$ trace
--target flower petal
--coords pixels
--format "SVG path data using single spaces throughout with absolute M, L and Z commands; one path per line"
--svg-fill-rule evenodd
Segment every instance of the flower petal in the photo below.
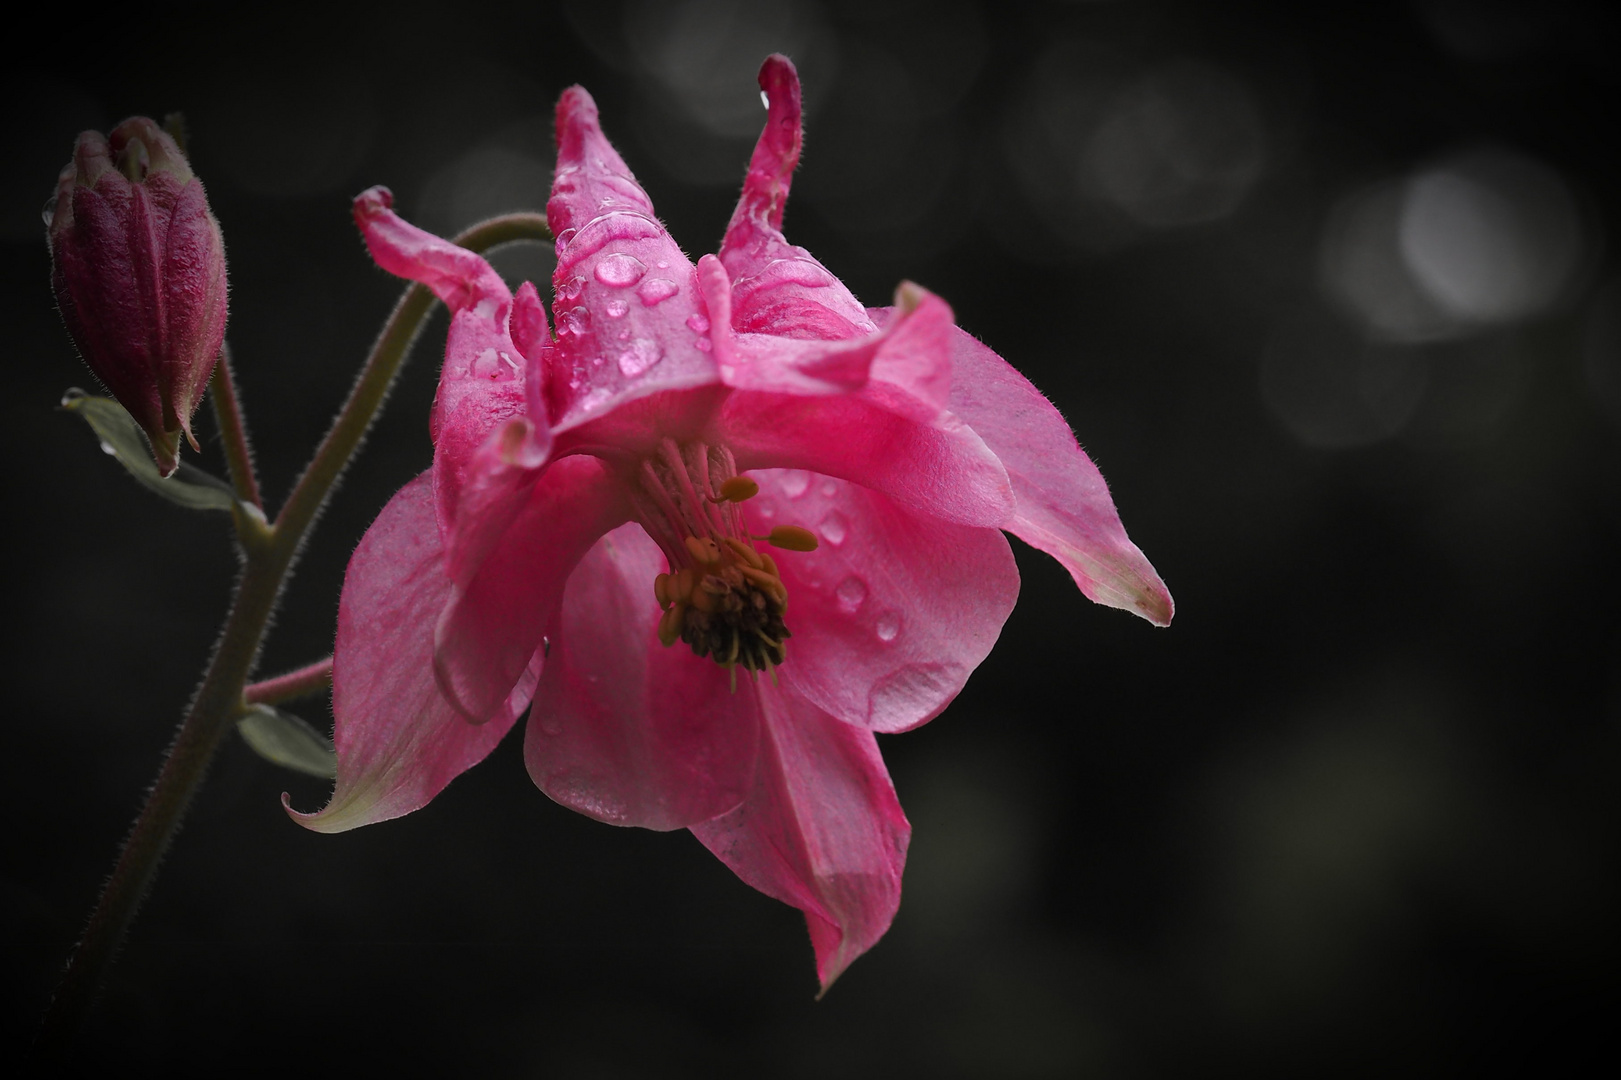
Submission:
M 710 439 L 731 446 L 740 469 L 796 468 L 846 479 L 886 494 L 897 501 L 947 521 L 1000 528 L 1011 515 L 1014 506 L 1012 490 L 1002 464 L 973 430 L 947 412 L 932 423 L 922 423 L 897 413 L 862 394 L 809 396 L 736 390 L 726 398 Z
M 444 571 L 428 473 L 424 473 L 399 490 L 367 532 L 349 563 L 340 600 L 333 677 L 337 782 L 326 808 L 313 814 L 288 810 L 297 822 L 317 832 L 338 832 L 407 814 L 425 805 L 457 775 L 484 758 L 510 728 L 523 705 L 498 709 L 487 724 L 471 725 L 441 696 L 433 676 L 433 626 L 452 589 Z
M 692 265 L 654 215 L 651 202 L 601 131 L 595 102 L 578 86 L 565 90 L 557 106 L 558 160 L 547 216 L 557 237 L 554 313 L 558 336 L 546 390 L 553 426 L 566 431 L 655 392 L 709 386 L 718 382 L 712 358 L 697 345 L 703 333 Z
M 882 732 L 904 731 L 932 719 L 956 696 L 971 673 L 989 653 L 1017 599 L 1020 577 L 1007 541 L 999 529 L 952 524 L 909 509 L 880 494 L 831 477 L 779 471 L 751 472 L 761 492 L 743 506 L 750 530 L 763 535 L 776 525 L 795 524 L 815 532 L 822 543 L 813 553 L 781 553 L 775 557 L 790 598 L 786 621 L 792 635 L 780 674 L 783 685 L 842 721 Z
M 823 993 L 841 973 L 886 932 L 899 905 L 902 870 L 911 834 L 872 734 L 835 720 L 792 692 L 762 685 L 757 690 L 765 722 L 754 791 L 740 807 L 725 816 L 691 827 L 698 839 L 750 886 L 805 912 Z
M 482 257 L 407 223 L 392 210 L 392 194 L 385 188 L 373 187 L 354 199 L 354 216 L 377 263 L 390 273 L 425 284 L 450 308 L 452 315 L 438 390 L 430 420 L 430 433 L 435 445 L 434 482 L 440 527 L 449 530 L 467 462 L 501 422 L 525 410 L 525 353 L 512 339 L 513 296 L 501 278 Z M 521 309 L 522 333 L 529 341 L 545 339 L 545 316 L 532 292 Z M 535 437 L 549 444 L 549 430 L 542 423 Z
M 627 524 L 601 538 L 580 563 L 569 580 L 537 691 L 525 742 L 526 761 L 534 782 L 555 801 L 606 823 L 670 830 L 704 821 L 736 808 L 752 787 L 759 732 L 756 700 L 745 685 L 733 694 L 727 671 L 710 659 L 695 657 L 686 646 L 661 647 L 656 630 L 659 614 L 652 587 L 655 576 L 666 569 L 664 557 L 638 524 Z
M 1007 468 L 1018 506 L 1004 527 L 1033 546 L 1054 556 L 1067 568 L 1083 593 L 1096 602 L 1131 611 L 1160 626 L 1170 624 L 1174 610 L 1172 598 L 1153 566 L 1127 536 L 1101 473 L 1078 445 L 1072 431 L 1054 406 L 1009 363 L 964 331 L 956 328 L 951 336 L 952 376 L 950 409 L 979 434 Z M 874 320 L 885 323 L 894 309 L 873 311 Z
M 867 313 L 846 287 L 805 249 L 788 244 L 781 230 L 785 205 L 802 144 L 800 84 L 794 66 L 786 57 L 775 53 L 766 60 L 759 73 L 759 83 L 768 101 L 768 119 L 752 157 L 742 194 L 718 254 L 734 285 L 732 324 L 738 331 L 821 340 L 837 340 L 871 333 L 875 329 Z
M 628 519 L 630 512 L 620 486 L 600 459 L 576 455 L 551 462 L 533 483 L 515 487 L 520 504 L 500 537 L 480 541 L 480 551 L 457 562 L 450 599 L 439 618 L 435 633 L 434 668 L 442 694 L 468 718 L 478 723 L 498 714 L 538 647 L 560 604 L 569 573 L 600 536 Z

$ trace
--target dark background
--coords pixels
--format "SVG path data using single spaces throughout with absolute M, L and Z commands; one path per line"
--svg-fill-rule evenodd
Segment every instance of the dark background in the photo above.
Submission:
M 327 423 L 400 285 L 370 265 L 348 219 L 348 197 L 381 181 L 412 220 L 446 233 L 492 212 L 544 205 L 554 97 L 576 80 L 596 94 L 607 130 L 692 256 L 716 247 L 761 119 L 752 72 L 771 49 L 794 56 L 806 83 L 809 130 L 787 229 L 870 304 L 915 278 L 1053 397 L 1110 481 L 1124 521 L 1177 597 L 1169 631 L 1084 602 L 1054 562 L 1015 543 L 1025 589 L 996 651 L 940 720 L 882 744 L 916 833 L 895 928 L 819 1004 L 801 916 L 740 884 L 689 835 L 613 830 L 553 806 L 525 777 L 517 734 L 421 813 L 333 838 L 298 829 L 277 802 L 318 807 L 326 787 L 260 761 L 235 737 L 224 747 L 127 945 L 86 1040 L 89 1061 L 173 1070 L 595 1076 L 1034 1076 L 1283 1075 L 1546 1067 L 1583 1048 L 1609 1055 L 1616 959 L 1616 773 L 1621 747 L 1615 546 L 1621 523 L 1621 282 L 1615 261 L 1617 49 L 1594 4 L 1437 1 L 1270 6 L 1173 0 L 998 5 L 873 1 L 599 3 L 490 8 L 471 3 L 295 6 L 145 5 L 118 23 L 64 15 L 51 37 L 12 43 L 3 183 L 8 660 L 3 769 L 5 1045 L 22 1048 L 208 654 L 235 568 L 225 520 L 163 504 L 130 482 L 56 402 L 67 385 L 93 386 L 53 312 L 39 212 L 79 129 L 181 109 L 231 257 L 231 334 L 268 500 L 278 503 Z M 313 539 L 264 653 L 267 674 L 328 652 L 346 555 L 394 489 L 426 465 L 440 316 Z M 497 259 L 509 276 L 547 278 L 550 255 L 530 248 Z

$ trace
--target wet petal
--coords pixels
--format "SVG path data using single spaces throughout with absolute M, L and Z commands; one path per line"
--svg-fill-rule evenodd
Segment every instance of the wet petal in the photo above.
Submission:
M 603 463 L 591 457 L 571 457 L 554 461 L 525 492 L 505 531 L 481 544 L 482 554 L 460 560 L 453 570 L 454 588 L 435 629 L 434 667 L 442 693 L 468 718 L 480 722 L 498 714 L 536 651 L 559 606 L 569 573 L 600 536 L 628 519 L 629 510 L 620 487 Z
M 878 493 L 829 477 L 782 471 L 751 472 L 761 492 L 743 506 L 750 530 L 763 536 L 775 525 L 792 524 L 810 529 L 821 541 L 816 551 L 775 555 L 790 601 L 785 621 L 793 635 L 780 676 L 783 684 L 842 721 L 883 732 L 905 731 L 934 717 L 956 696 L 971 673 L 987 657 L 1017 599 L 1020 578 L 1008 543 L 999 529 L 951 524 L 902 506 Z
M 702 333 L 692 325 L 699 312 L 692 264 L 653 215 L 652 204 L 600 128 L 595 102 L 581 87 L 565 90 L 557 106 L 558 161 L 547 215 L 557 238 L 557 263 L 554 276 L 557 340 L 546 390 L 553 424 L 561 430 L 574 428 L 632 401 L 660 392 L 713 385 L 717 380 L 712 358 L 697 345 Z
M 1052 404 L 1011 365 L 967 333 L 957 328 L 950 337 L 953 363 L 950 409 L 972 427 L 1003 462 L 1013 485 L 1018 507 L 1004 526 L 1025 541 L 1057 558 L 1069 571 L 1083 593 L 1096 602 L 1134 612 L 1158 625 L 1168 625 L 1175 609 L 1170 594 L 1151 564 L 1126 534 L 1101 474 L 1077 443 L 1067 423 Z M 880 323 L 890 318 L 890 311 L 873 311 Z
M 755 698 L 744 688 L 733 694 L 727 671 L 711 660 L 698 658 L 685 646 L 661 647 L 656 631 L 660 611 L 653 597 L 653 577 L 666 569 L 664 557 L 638 524 L 627 524 L 603 537 L 582 560 L 569 580 L 526 734 L 525 756 L 532 779 L 554 800 L 600 821 L 665 830 L 688 826 L 734 809 L 752 787 L 759 728 Z
M 440 526 L 448 529 L 467 462 L 500 423 L 525 410 L 525 353 L 512 339 L 513 297 L 501 278 L 482 257 L 409 224 L 392 211 L 392 196 L 386 188 L 373 187 L 356 198 L 353 213 L 374 258 L 389 273 L 425 284 L 450 308 L 452 315 L 438 390 L 430 420 L 430 434 L 435 444 L 434 484 Z M 531 341 L 546 338 L 544 312 L 532 295 L 521 310 L 523 335 Z M 549 438 L 549 431 L 542 424 L 537 438 Z
M 791 179 L 802 145 L 800 84 L 794 67 L 786 57 L 775 54 L 766 59 L 758 78 L 768 102 L 768 120 L 753 154 L 740 199 L 727 230 L 719 256 L 733 282 L 732 324 L 738 331 L 821 340 L 836 340 L 871 333 L 874 327 L 866 311 L 845 286 L 806 250 L 788 243 L 781 230 Z
M 715 424 L 714 440 L 732 447 L 740 470 L 792 467 L 846 479 L 879 491 L 904 504 L 946 520 L 972 525 L 1001 527 L 1013 511 L 1013 494 L 1001 463 L 974 431 L 948 413 L 928 424 L 909 419 L 860 394 L 809 396 L 738 390 L 728 397 Z
M 444 572 L 428 474 L 424 473 L 397 493 L 365 535 L 350 562 L 340 600 L 333 675 L 337 782 L 329 805 L 314 814 L 288 810 L 299 823 L 318 832 L 336 832 L 401 816 L 425 805 L 456 776 L 485 757 L 512 725 L 518 711 L 503 707 L 484 725 L 469 724 L 440 694 L 433 675 L 433 627 L 452 590 Z
M 750 886 L 805 912 L 823 991 L 858 957 L 878 941 L 889 927 L 897 909 L 910 830 L 871 733 L 839 722 L 790 692 L 761 685 L 758 691 L 764 723 L 755 788 L 745 803 L 727 815 L 692 827 L 697 838 Z

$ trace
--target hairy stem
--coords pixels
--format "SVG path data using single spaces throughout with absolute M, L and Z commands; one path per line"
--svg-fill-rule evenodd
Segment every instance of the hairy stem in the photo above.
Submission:
M 223 448 L 232 482 L 239 500 L 262 509 L 262 500 L 253 464 L 246 426 L 234 382 L 231 351 L 228 344 L 223 344 L 210 382 L 211 398 L 220 430 Z
M 412 285 L 396 305 L 339 414 L 273 525 L 248 512 L 233 515 L 246 560 L 231 608 L 207 670 L 49 1006 L 35 1049 L 41 1058 L 64 1061 L 93 1004 L 113 960 L 223 736 L 245 704 L 245 689 L 272 613 L 309 528 L 382 405 L 431 304 L 431 294 L 421 285 Z M 258 505 L 249 464 L 227 360 L 222 356 L 213 386 L 238 494 Z M 516 213 L 479 224 L 453 239 L 474 252 L 512 241 L 551 239 L 543 215 Z M 303 677 L 319 664 L 281 678 Z

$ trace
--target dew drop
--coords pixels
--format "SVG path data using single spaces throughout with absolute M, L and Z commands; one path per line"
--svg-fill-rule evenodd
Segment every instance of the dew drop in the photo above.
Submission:
M 625 288 L 637 283 L 647 271 L 645 265 L 633 256 L 625 253 L 616 253 L 605 256 L 597 264 L 594 271 L 595 279 L 608 287 Z
M 692 330 L 697 333 L 702 334 L 708 331 L 710 327 L 709 321 L 705 316 L 695 313 L 686 318 L 686 325 Z
M 802 470 L 788 470 L 782 474 L 780 482 L 781 490 L 790 498 L 797 498 L 803 495 L 809 487 L 810 481 L 810 474 Z
M 604 306 L 605 314 L 611 318 L 621 318 L 629 311 L 629 305 L 625 300 L 615 299 L 607 302 Z
M 104 454 L 111 456 L 117 456 L 117 451 L 113 445 L 103 439 L 99 444 L 100 448 Z
M 704 337 L 697 340 L 696 346 L 699 350 L 707 353 L 711 351 L 713 347 L 711 339 Z
M 880 641 L 891 642 L 899 635 L 901 619 L 897 612 L 887 612 L 878 619 L 876 626 L 876 634 Z
M 500 364 L 497 350 L 492 347 L 484 350 L 474 361 L 471 368 L 471 374 L 476 377 L 483 378 L 497 378 L 500 372 Z
M 563 728 L 560 718 L 554 714 L 548 712 L 539 716 L 539 725 L 543 733 L 550 736 L 558 736 L 562 734 Z
M 557 319 L 559 335 L 579 335 L 584 333 L 586 328 L 586 319 L 589 313 L 584 308 L 576 307 L 564 311 Z
M 768 93 L 763 90 L 760 92 L 760 96 L 763 106 L 769 111 L 770 105 L 770 99 Z
M 673 296 L 679 291 L 679 287 L 674 283 L 664 278 L 648 278 L 637 288 L 637 295 L 645 306 L 654 306 Z
M 618 365 L 622 373 L 627 377 L 635 377 L 641 375 L 659 361 L 663 355 L 662 348 L 655 342 L 649 339 L 638 339 L 618 356 Z
M 831 479 L 826 479 L 820 488 L 822 496 L 830 498 L 836 495 L 838 489 L 835 481 Z
M 567 247 L 574 238 L 578 230 L 574 228 L 566 228 L 556 235 L 556 245 L 560 250 Z
M 835 547 L 841 546 L 845 540 L 848 533 L 848 521 L 840 511 L 835 509 L 829 511 L 821 520 L 819 530 L 823 539 Z
M 867 585 L 856 576 L 848 576 L 835 589 L 835 597 L 840 611 L 846 614 L 855 614 L 864 602 L 868 593 Z

